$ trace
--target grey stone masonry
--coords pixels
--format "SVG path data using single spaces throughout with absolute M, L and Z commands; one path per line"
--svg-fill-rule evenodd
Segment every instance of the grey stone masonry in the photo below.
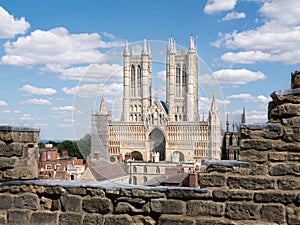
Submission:
M 38 177 L 38 148 L 39 136 L 40 130 L 36 129 L 22 127 L 0 126 L 0 180 L 23 179 L 34 179 Z

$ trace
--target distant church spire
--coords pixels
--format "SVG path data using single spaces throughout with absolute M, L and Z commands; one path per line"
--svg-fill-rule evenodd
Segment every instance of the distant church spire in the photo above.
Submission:
M 195 51 L 195 43 L 193 35 L 191 34 L 190 38 L 189 51 Z
M 127 38 L 125 41 L 124 53 L 122 54 L 125 56 L 129 55 L 129 52 Z
M 148 51 L 147 46 L 146 38 L 144 38 L 144 42 L 143 46 L 142 55 L 148 55 Z
M 99 110 L 100 114 L 107 114 L 107 110 L 105 102 L 103 95 L 101 101 L 100 105 L 100 109 Z
M 227 112 L 226 119 L 226 132 L 229 132 L 229 125 L 228 114 Z
M 211 105 L 211 111 L 217 111 L 218 110 L 217 105 L 216 96 L 215 98 L 215 93 L 213 93 L 213 97 Z
M 245 111 L 245 107 L 243 107 L 243 112 L 241 122 L 243 124 L 247 123 L 246 122 L 246 116 Z

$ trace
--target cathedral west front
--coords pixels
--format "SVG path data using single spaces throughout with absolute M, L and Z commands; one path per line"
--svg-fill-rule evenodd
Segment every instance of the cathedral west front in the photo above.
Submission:
M 150 47 L 145 39 L 141 53 L 135 54 L 126 41 L 123 54 L 123 90 L 122 117 L 120 121 L 112 121 L 111 114 L 106 108 L 104 97 L 101 99 L 100 109 L 92 114 L 92 144 L 91 155 L 92 159 L 96 159 L 103 158 L 112 161 L 118 161 L 122 162 L 129 158 L 136 160 L 158 162 L 158 161 L 187 162 L 192 162 L 199 161 L 203 159 L 220 159 L 221 153 L 221 127 L 220 116 L 217 105 L 215 96 L 213 96 L 208 118 L 207 120 L 199 120 L 198 95 L 198 57 L 193 36 L 190 36 L 189 47 L 184 53 L 183 51 L 177 52 L 175 41 L 169 37 L 166 53 L 166 102 L 152 97 L 152 60 Z

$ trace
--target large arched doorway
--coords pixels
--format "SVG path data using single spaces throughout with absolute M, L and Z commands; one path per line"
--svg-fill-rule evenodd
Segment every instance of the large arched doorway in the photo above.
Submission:
M 157 128 L 153 129 L 149 135 L 149 138 L 151 147 L 151 151 L 157 153 L 158 151 L 159 155 L 159 159 L 160 161 L 164 161 L 165 159 L 165 138 L 163 133 Z
M 134 151 L 130 154 L 132 155 L 132 159 L 138 161 L 143 161 L 143 157 L 141 153 L 137 151 Z

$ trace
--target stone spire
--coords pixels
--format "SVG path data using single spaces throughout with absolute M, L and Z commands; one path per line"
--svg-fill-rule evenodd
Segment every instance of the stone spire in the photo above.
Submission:
M 168 38 L 168 41 L 167 52 L 170 52 L 172 47 L 172 36 Z
M 124 56 L 128 56 L 129 54 L 128 43 L 126 38 L 125 42 L 124 53 L 123 54 Z
M 172 46 L 171 53 L 176 53 L 176 44 L 175 39 L 173 39 Z
M 147 46 L 146 38 L 144 38 L 144 42 L 142 51 L 142 55 L 148 55 L 148 51 Z
M 214 112 L 218 111 L 217 103 L 215 95 L 215 94 L 214 92 L 212 101 L 211 106 L 211 111 L 216 111 Z
M 100 114 L 102 114 L 103 115 L 108 113 L 105 102 L 103 95 L 101 101 L 100 105 L 100 109 L 99 110 Z
M 245 107 L 243 107 L 243 111 L 241 121 L 242 124 L 245 124 L 246 122 L 246 116 L 245 111 Z
M 193 35 L 191 35 L 190 38 L 189 50 L 190 52 L 194 52 L 195 50 L 195 43 Z
M 131 50 L 130 55 L 133 56 L 134 56 L 134 47 L 132 43 L 131 48 Z
M 229 125 L 228 114 L 227 112 L 226 119 L 226 132 L 229 132 Z

